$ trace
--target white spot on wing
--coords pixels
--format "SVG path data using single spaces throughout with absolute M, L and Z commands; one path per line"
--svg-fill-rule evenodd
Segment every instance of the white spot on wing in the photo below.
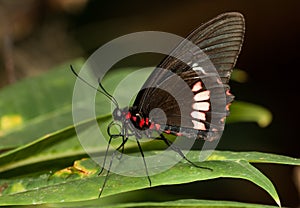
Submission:
M 193 67 L 193 70 L 199 72 L 203 72 L 201 73 L 206 74 L 204 70 L 201 66 L 196 66 L 198 67 Z
M 196 102 L 198 103 L 194 103 L 192 107 L 194 108 L 192 109 L 204 111 L 208 111 L 209 109 L 210 104 L 207 102 Z
M 196 119 L 202 120 L 206 120 L 206 118 L 205 113 L 197 111 L 193 111 L 191 114 L 192 117 Z
M 194 127 L 192 128 L 199 130 L 206 130 L 204 123 L 194 120 L 192 120 L 192 121 L 194 125 Z
M 201 88 L 202 90 L 202 85 L 200 81 L 195 84 L 194 85 L 192 89 L 193 92 L 196 92 L 200 90 Z
M 208 100 L 210 97 L 210 91 L 209 90 L 205 90 L 207 91 L 200 92 L 195 95 L 194 98 L 195 101 L 199 101 Z

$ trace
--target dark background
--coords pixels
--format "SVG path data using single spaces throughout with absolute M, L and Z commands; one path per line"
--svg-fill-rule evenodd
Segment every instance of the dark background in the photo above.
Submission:
M 137 1 L 94 1 L 82 0 L 66 1 L 54 0 L 44 1 L 32 0 L 16 1 L 0 1 L 0 47 L 1 51 L 0 68 L 0 88 L 23 78 L 37 75 L 61 63 L 80 57 L 86 57 L 103 44 L 119 36 L 132 32 L 148 30 L 155 30 L 169 32 L 184 36 L 201 24 L 223 12 L 232 11 L 240 11 L 246 18 L 246 35 L 244 44 L 239 58 L 236 67 L 245 70 L 249 76 L 248 83 L 231 83 L 232 91 L 238 100 L 247 101 L 261 105 L 269 109 L 273 114 L 273 122 L 267 128 L 260 128 L 254 123 L 231 124 L 227 126 L 223 137 L 219 144 L 218 149 L 241 151 L 259 151 L 275 153 L 295 157 L 300 157 L 299 132 L 299 78 L 298 73 L 300 56 L 298 51 L 300 44 L 300 2 L 296 0 L 285 1 L 261 0 L 243 1 L 239 0 L 181 1 L 151 1 L 144 3 Z M 248 182 L 229 179 L 220 179 L 216 180 L 195 183 L 172 188 L 165 187 L 153 189 L 171 194 L 194 198 L 229 200 L 274 204 L 271 198 L 263 191 L 254 185 Z M 274 165 L 262 165 L 257 165 L 274 183 L 284 206 L 299 206 L 299 186 L 300 170 L 292 166 Z M 124 65 L 136 66 L 145 66 L 157 64 L 160 60 L 155 56 L 144 56 L 128 60 Z

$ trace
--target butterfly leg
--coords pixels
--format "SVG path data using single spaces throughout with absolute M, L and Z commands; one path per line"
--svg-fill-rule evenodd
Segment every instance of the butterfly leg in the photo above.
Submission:
M 101 195 L 107 182 L 111 168 L 113 160 L 116 155 L 119 151 L 120 148 L 124 148 L 123 147 L 127 141 L 128 140 L 128 136 L 127 138 L 123 139 L 123 141 L 121 145 L 117 148 L 114 151 L 110 160 L 109 167 L 108 165 L 107 173 L 106 175 L 103 183 L 99 193 L 98 197 L 99 199 Z
M 121 160 L 122 156 L 124 152 L 124 146 L 125 146 L 124 144 L 121 148 L 121 154 L 116 157 L 118 158 L 116 159 Z M 122 135 L 122 143 L 124 143 L 124 142 L 128 137 L 125 139 L 124 135 L 123 137 Z
M 125 139 L 127 141 L 129 136 L 134 136 L 134 134 L 130 134 L 128 133 L 128 129 L 124 129 L 124 132 L 122 132 L 123 136 L 122 137 L 122 141 L 123 143 Z M 121 154 L 116 158 L 119 160 L 121 160 L 122 156 L 123 156 L 124 150 L 125 145 L 123 145 L 121 150 Z
M 145 169 L 149 183 L 150 188 L 151 186 L 151 180 L 149 175 L 147 166 L 144 155 L 142 148 L 140 144 L 140 143 L 136 137 L 136 141 L 138 145 L 139 150 L 142 156 L 143 161 Z
M 110 137 L 110 139 L 109 139 L 105 154 L 104 159 L 101 170 L 100 171 L 98 174 L 99 176 L 103 171 L 105 166 L 108 153 L 109 148 L 112 140 L 114 138 L 122 137 L 122 141 L 123 141 L 122 143 L 124 143 L 124 138 L 125 137 L 121 134 L 111 134 L 110 132 L 110 128 L 114 125 L 119 125 L 114 122 L 112 122 L 108 125 L 107 132 Z M 123 146 L 124 149 L 124 144 Z M 123 154 L 123 151 L 122 152 Z
M 181 157 L 192 165 L 198 168 L 206 169 L 212 171 L 212 169 L 210 168 L 200 166 L 189 160 L 183 153 L 180 148 L 175 145 L 162 134 L 160 134 L 160 138 L 156 138 L 159 139 L 165 142 L 167 145 L 169 147 L 174 151 L 180 155 Z

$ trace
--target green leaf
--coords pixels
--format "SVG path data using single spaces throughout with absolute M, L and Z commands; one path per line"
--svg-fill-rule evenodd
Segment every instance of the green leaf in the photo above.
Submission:
M 272 116 L 271 112 L 267 109 L 261 106 L 254 104 L 246 102 L 240 101 L 234 101 L 230 107 L 230 115 L 226 120 L 226 121 L 231 123 L 236 122 L 257 122 L 257 123 L 260 127 L 264 127 L 268 126 L 271 122 L 272 120 Z
M 123 207 L 125 208 L 128 207 L 167 207 L 196 208 L 221 208 L 228 207 L 245 208 L 249 207 L 250 208 L 256 207 L 257 208 L 274 208 L 278 206 L 272 206 L 255 204 L 243 203 L 239 202 L 227 201 L 220 201 L 214 200 L 216 201 L 208 200 L 203 200 L 188 199 L 184 200 L 171 201 L 163 202 L 153 202 L 133 203 L 126 203 L 124 204 L 110 205 L 106 207 L 116 208 Z
M 73 90 L 76 78 L 70 69 L 70 63 L 78 72 L 84 62 L 80 59 L 62 65 L 49 71 L 37 77 L 29 78 L 23 80 L 13 85 L 6 87 L 0 91 L 0 150 L 5 150 L 15 148 L 34 141 L 45 135 L 59 131 L 73 124 L 72 111 L 72 100 Z M 127 75 L 135 70 L 135 68 L 124 68 L 108 73 L 104 79 L 103 84 L 108 91 L 112 92 L 116 85 Z M 102 106 L 97 108 L 97 116 L 107 115 L 111 111 L 110 101 L 105 97 L 100 94 L 96 97 L 95 106 Z M 139 76 L 147 78 L 150 72 L 149 70 L 144 70 Z M 129 91 L 123 88 L 122 95 L 127 96 Z M 133 86 L 138 83 L 132 83 Z
M 30 143 L 0 155 L 0 172 L 11 170 L 11 169 L 40 162 L 47 161 L 77 155 L 81 155 L 86 154 L 82 148 L 76 135 L 76 131 L 73 125 L 62 130 L 44 136 Z M 87 128 L 89 124 L 89 122 L 86 122 L 81 125 Z
M 4 172 L 18 168 L 23 170 L 20 172 L 24 172 L 24 166 L 29 166 L 30 171 L 32 169 L 29 165 L 33 165 L 36 163 L 52 163 L 59 160 L 63 160 L 67 164 L 74 161 L 74 159 L 82 157 L 87 155 L 86 151 L 91 154 L 95 153 L 99 154 L 104 152 L 106 148 L 107 144 L 104 139 L 95 138 L 89 138 L 90 144 L 85 143 L 86 145 L 84 150 L 76 134 L 75 126 L 68 126 L 68 127 L 44 136 L 32 142 L 10 151 L 4 153 L 0 155 L 0 178 L 1 176 L 1 172 Z M 100 128 L 105 133 L 108 125 L 111 121 L 111 115 L 105 115 L 97 118 Z M 81 133 L 90 134 L 90 124 L 95 121 L 92 119 L 83 122 L 77 125 L 76 127 L 81 129 Z M 128 141 L 127 148 L 130 149 L 134 149 L 135 143 L 129 143 Z M 95 145 L 94 139 L 98 143 L 100 147 L 95 148 L 94 143 Z M 106 139 L 109 139 L 107 134 L 105 134 Z M 116 143 L 119 141 L 113 141 L 112 144 Z M 20 173 L 17 171 L 16 175 Z
M 100 168 L 90 159 L 83 159 L 73 164 L 75 165 L 53 173 L 46 173 L 29 175 L 18 178 L 4 179 L 0 179 L 0 186 L 4 187 L 0 199 L 0 205 L 30 204 L 66 202 L 88 200 L 97 198 L 101 186 L 106 175 L 96 176 Z M 226 152 L 215 151 L 206 161 L 198 164 L 202 166 L 211 168 L 213 171 L 197 168 L 183 161 L 166 171 L 151 177 L 153 187 L 163 185 L 179 184 L 224 177 L 233 178 L 239 178 L 249 180 L 265 190 L 271 195 L 278 205 L 280 205 L 280 201 L 275 189 L 270 180 L 250 164 L 250 161 L 300 165 L 300 159 L 296 159 L 277 155 L 263 153 L 249 152 L 244 153 Z M 148 181 L 145 177 L 139 178 L 134 178 L 111 174 L 108 182 L 102 194 L 102 198 L 108 196 L 149 187 Z M 199 157 L 199 151 L 192 151 L 186 156 L 196 164 Z M 146 155 L 151 154 L 160 154 L 159 150 L 154 152 L 145 152 Z M 115 160 L 114 163 L 116 163 L 122 168 L 122 161 Z M 138 169 L 130 171 L 144 171 L 139 167 L 135 167 Z M 158 164 L 160 167 L 164 164 Z
M 90 208 L 95 207 L 99 207 L 101 204 L 101 207 L 106 208 L 106 207 L 113 208 L 118 208 L 123 207 L 121 208 L 140 207 L 150 207 L 148 208 L 155 207 L 165 207 L 198 208 L 223 208 L 228 207 L 245 208 L 249 207 L 250 208 L 256 207 L 257 208 L 279 208 L 276 206 L 265 205 L 245 203 L 229 201 L 207 200 L 185 199 L 183 200 L 170 201 L 156 202 L 145 202 L 123 203 L 117 203 L 111 204 L 111 202 L 106 205 L 105 203 L 103 206 L 103 199 L 102 201 L 96 200 L 98 201 L 94 200 L 87 202 L 82 202 L 58 204 L 52 204 L 51 207 L 73 207 L 71 208 L 80 207 L 88 207 Z
M 0 149 L 14 148 L 30 142 L 40 137 L 58 130 L 73 124 L 72 115 L 71 116 L 72 93 L 75 77 L 69 72 L 69 66 L 66 64 L 37 77 L 25 79 L 13 85 L 6 87 L 0 91 Z M 74 61 L 74 65 L 78 67 L 83 64 L 83 60 Z

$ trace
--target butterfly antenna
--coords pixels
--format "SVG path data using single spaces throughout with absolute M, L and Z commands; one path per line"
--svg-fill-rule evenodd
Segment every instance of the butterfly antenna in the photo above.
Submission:
M 100 87 L 106 95 L 106 96 L 110 97 L 110 100 L 115 104 L 118 109 L 119 107 L 117 101 L 111 94 L 107 92 L 101 83 L 100 78 L 98 78 L 98 83 Z
M 100 78 L 98 78 L 98 83 L 101 89 L 100 91 L 98 88 L 97 88 L 93 86 L 84 79 L 78 75 L 78 74 L 74 69 L 72 65 L 70 65 L 71 70 L 75 76 L 81 80 L 83 82 L 92 88 L 106 96 L 111 102 L 113 102 L 116 107 L 119 108 L 119 106 L 116 100 L 112 95 L 107 92 L 103 86 L 100 81 Z

